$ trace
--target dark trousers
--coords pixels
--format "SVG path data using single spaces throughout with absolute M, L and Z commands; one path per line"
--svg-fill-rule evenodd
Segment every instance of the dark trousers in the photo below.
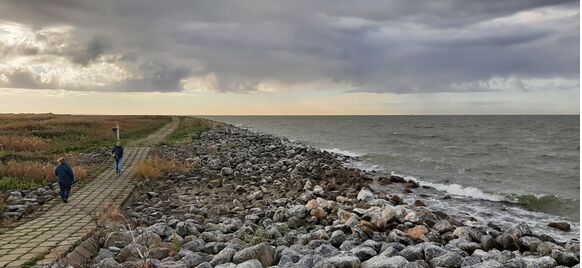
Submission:
M 65 201 L 68 200 L 70 193 L 72 184 L 68 182 L 65 182 L 59 181 L 60 193 L 61 198 Z

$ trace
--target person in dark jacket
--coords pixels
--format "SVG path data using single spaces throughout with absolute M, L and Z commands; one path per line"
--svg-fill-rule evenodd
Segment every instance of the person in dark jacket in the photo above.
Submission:
M 124 152 L 123 147 L 122 147 L 120 142 L 118 141 L 117 140 L 116 146 L 113 148 L 112 153 L 114 157 L 115 161 L 115 166 L 117 175 L 119 176 L 121 175 L 122 167 L 122 160 Z
M 61 157 L 56 161 L 60 164 L 55 168 L 55 174 L 58 178 L 58 182 L 60 189 L 60 195 L 64 203 L 68 203 L 68 200 L 70 193 L 72 185 L 75 179 L 74 174 L 70 166 L 65 162 L 65 158 Z

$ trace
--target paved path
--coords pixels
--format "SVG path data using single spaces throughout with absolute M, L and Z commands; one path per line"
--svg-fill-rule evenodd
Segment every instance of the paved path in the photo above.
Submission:
M 96 227 L 94 220 L 96 210 L 106 204 L 111 203 L 118 206 L 128 197 L 134 187 L 132 179 L 136 165 L 146 159 L 151 148 L 144 144 L 157 144 L 178 125 L 178 119 L 174 118 L 171 123 L 144 139 L 144 142 L 137 142 L 131 145 L 142 145 L 138 147 L 126 147 L 124 169 L 121 176 L 116 176 L 112 163 L 112 168 L 104 172 L 87 184 L 78 189 L 73 190 L 68 204 L 58 203 L 37 218 L 0 235 L 0 267 L 20 267 L 24 264 L 36 261 L 40 264 L 51 264 L 65 256 L 73 247 L 88 236 Z

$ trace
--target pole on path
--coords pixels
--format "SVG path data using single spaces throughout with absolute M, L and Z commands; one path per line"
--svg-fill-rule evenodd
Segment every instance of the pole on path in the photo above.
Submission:
M 120 139 L 120 131 L 119 124 L 117 124 L 116 127 L 112 128 L 112 131 L 116 132 L 116 140 L 119 141 Z

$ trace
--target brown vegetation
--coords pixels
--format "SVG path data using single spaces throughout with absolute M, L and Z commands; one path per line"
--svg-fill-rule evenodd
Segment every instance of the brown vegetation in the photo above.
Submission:
M 146 161 L 137 165 L 136 168 L 136 177 L 139 179 L 152 180 L 161 178 L 161 177 L 170 173 L 175 173 L 184 172 L 188 170 L 188 166 L 175 160 L 170 160 L 157 157 Z

